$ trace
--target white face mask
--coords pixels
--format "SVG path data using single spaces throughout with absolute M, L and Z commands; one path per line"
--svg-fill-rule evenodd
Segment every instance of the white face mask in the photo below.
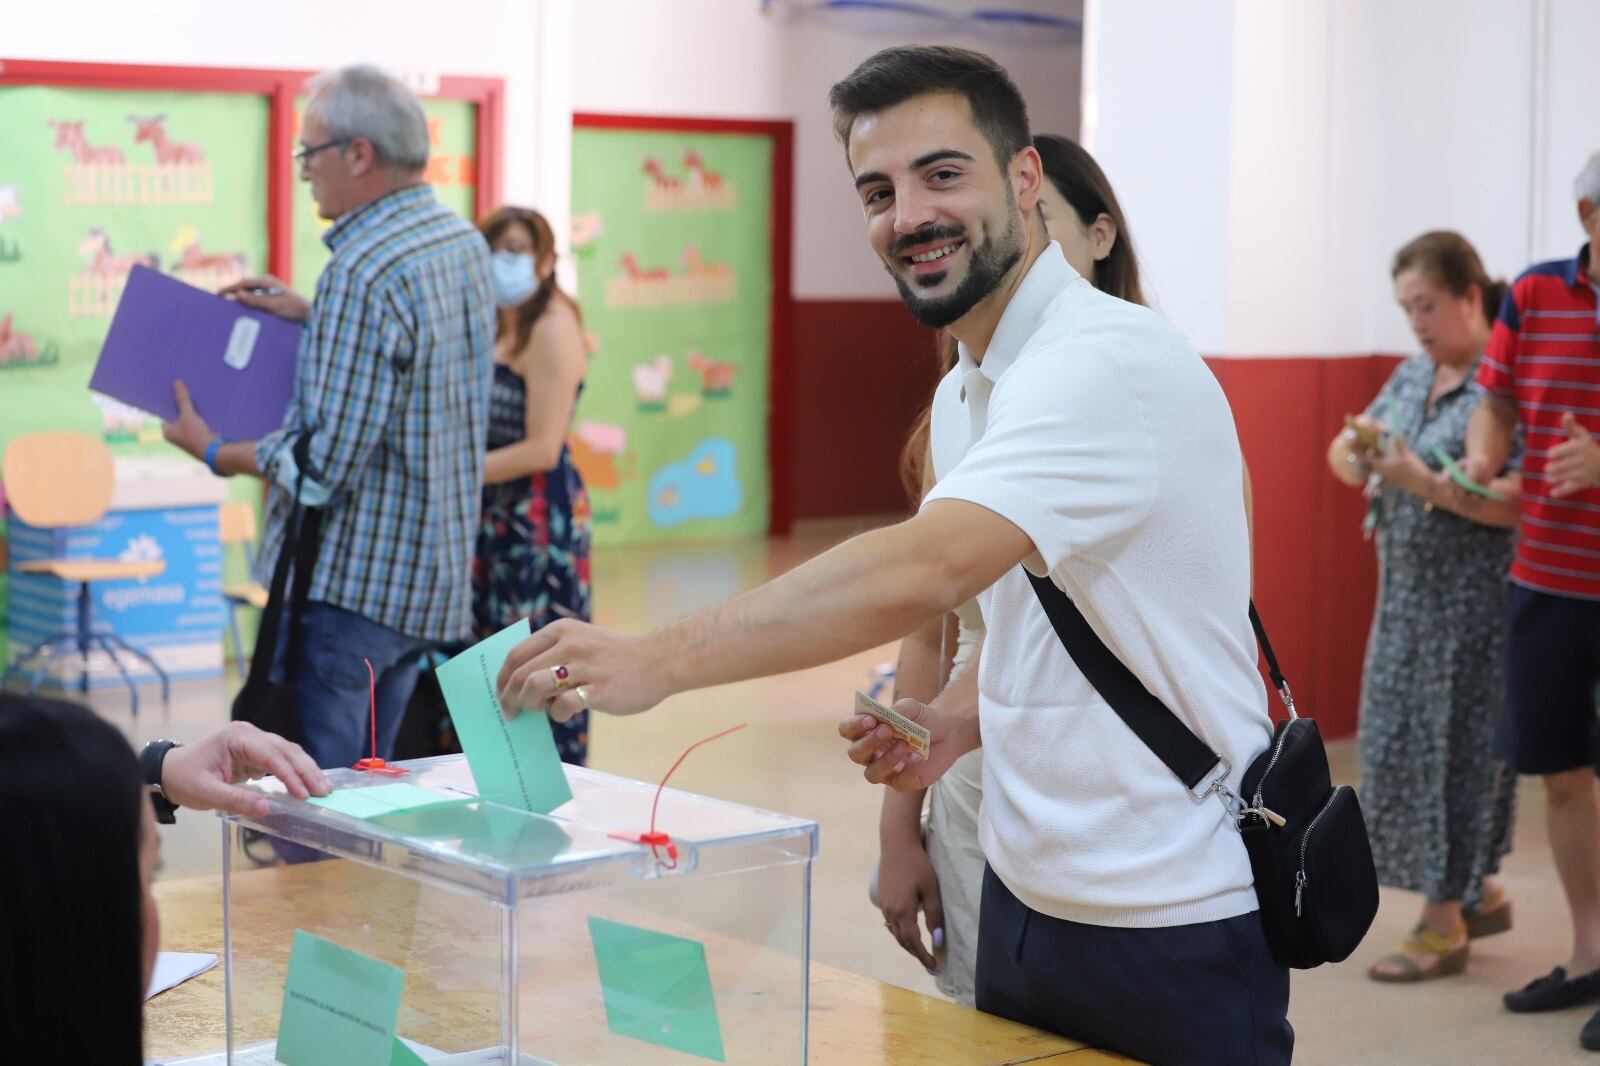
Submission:
M 497 250 L 491 254 L 491 274 L 495 297 L 498 307 L 507 308 L 518 306 L 527 300 L 538 290 L 539 282 L 535 275 L 533 255 Z

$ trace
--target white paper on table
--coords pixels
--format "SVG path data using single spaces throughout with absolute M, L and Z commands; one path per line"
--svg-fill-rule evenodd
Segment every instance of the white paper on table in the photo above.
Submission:
M 147 1001 L 155 996 L 207 971 L 216 966 L 218 961 L 217 955 L 208 953 L 158 952 L 149 988 L 145 997 Z

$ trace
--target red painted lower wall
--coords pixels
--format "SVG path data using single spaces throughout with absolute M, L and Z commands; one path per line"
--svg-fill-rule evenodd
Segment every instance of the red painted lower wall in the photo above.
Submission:
M 911 424 L 930 400 L 939 376 L 934 332 L 918 324 L 900 301 L 798 301 L 793 306 L 789 419 L 792 433 L 790 483 L 793 517 L 797 520 L 894 513 L 910 508 L 898 474 L 899 457 Z
M 1256 599 L 1302 713 L 1316 716 L 1325 737 L 1346 736 L 1355 732 L 1362 664 L 1376 590 L 1374 547 L 1359 534 L 1365 506 L 1359 492 L 1336 481 L 1326 468 L 1323 456 L 1344 415 L 1364 409 L 1398 361 L 1394 356 L 1364 355 L 1352 357 L 1208 359 L 1230 400 L 1253 481 Z M 898 475 L 899 454 L 910 424 L 930 397 L 938 376 L 933 333 L 917 325 L 899 301 L 797 301 L 793 328 L 791 490 L 797 520 L 892 513 L 906 506 Z

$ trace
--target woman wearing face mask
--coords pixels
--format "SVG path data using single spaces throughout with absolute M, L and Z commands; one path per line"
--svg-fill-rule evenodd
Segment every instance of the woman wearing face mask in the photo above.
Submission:
M 1360 706 L 1361 799 L 1381 883 L 1423 895 L 1421 915 L 1410 937 L 1368 970 L 1376 981 L 1410 982 L 1462 972 L 1470 939 L 1510 928 L 1511 903 L 1492 877 L 1510 846 L 1515 779 L 1495 751 L 1494 732 L 1501 711 L 1507 576 L 1512 561 L 1520 486 L 1517 448 L 1510 467 L 1489 486 L 1501 500 L 1470 494 L 1441 476 L 1438 450 L 1459 461 L 1470 416 L 1480 401 L 1474 374 L 1507 285 L 1490 280 L 1473 246 L 1454 232 L 1434 231 L 1416 238 L 1396 253 L 1391 272 L 1395 296 L 1423 350 L 1400 364 L 1367 409 L 1331 442 L 1327 459 L 1338 480 L 1368 491 L 1380 565 L 1378 600 L 1367 651 Z
M 492 250 L 491 269 L 499 313 L 481 519 L 473 577 L 475 622 L 479 636 L 488 636 L 526 616 L 534 631 L 562 617 L 590 621 L 590 558 L 591 514 L 585 490 L 565 441 L 582 384 L 587 355 L 579 308 L 556 284 L 554 235 L 547 220 L 535 210 L 508 206 L 498 209 L 479 225 Z M 563 723 L 551 723 L 562 760 L 582 765 L 587 755 L 587 715 L 586 711 Z

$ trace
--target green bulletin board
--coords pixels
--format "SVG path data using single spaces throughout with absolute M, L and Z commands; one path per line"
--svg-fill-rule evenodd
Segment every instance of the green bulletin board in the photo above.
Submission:
M 103 436 L 120 451 L 150 450 L 160 439 L 159 423 L 120 405 L 95 402 L 86 387 L 130 266 L 142 262 L 197 285 L 213 289 L 265 266 L 267 99 L 249 94 L 108 91 L 38 87 L 0 87 L 0 130 L 5 130 L 0 159 L 0 451 L 17 435 L 48 429 L 75 429 Z
M 165 451 L 157 419 L 89 392 L 87 384 L 128 272 L 136 261 L 213 290 L 265 266 L 268 102 L 265 96 L 241 93 L 123 91 L 25 86 L 0 88 L 0 311 L 0 454 L 14 437 L 37 431 L 71 429 L 103 437 L 117 454 Z M 227 580 L 242 578 L 245 560 L 235 551 L 228 560 Z M 6 655 L 4 612 L 0 610 L 0 662 Z M 243 482 L 229 487 L 237 499 L 253 495 Z M 5 574 L 0 570 L 0 604 L 7 594 Z
M 598 545 L 757 534 L 767 530 L 769 506 L 767 439 L 772 286 L 770 229 L 773 156 L 771 138 L 748 134 L 579 128 L 574 131 L 572 183 L 573 242 L 584 322 L 596 343 L 572 433 L 573 453 L 589 493 Z

